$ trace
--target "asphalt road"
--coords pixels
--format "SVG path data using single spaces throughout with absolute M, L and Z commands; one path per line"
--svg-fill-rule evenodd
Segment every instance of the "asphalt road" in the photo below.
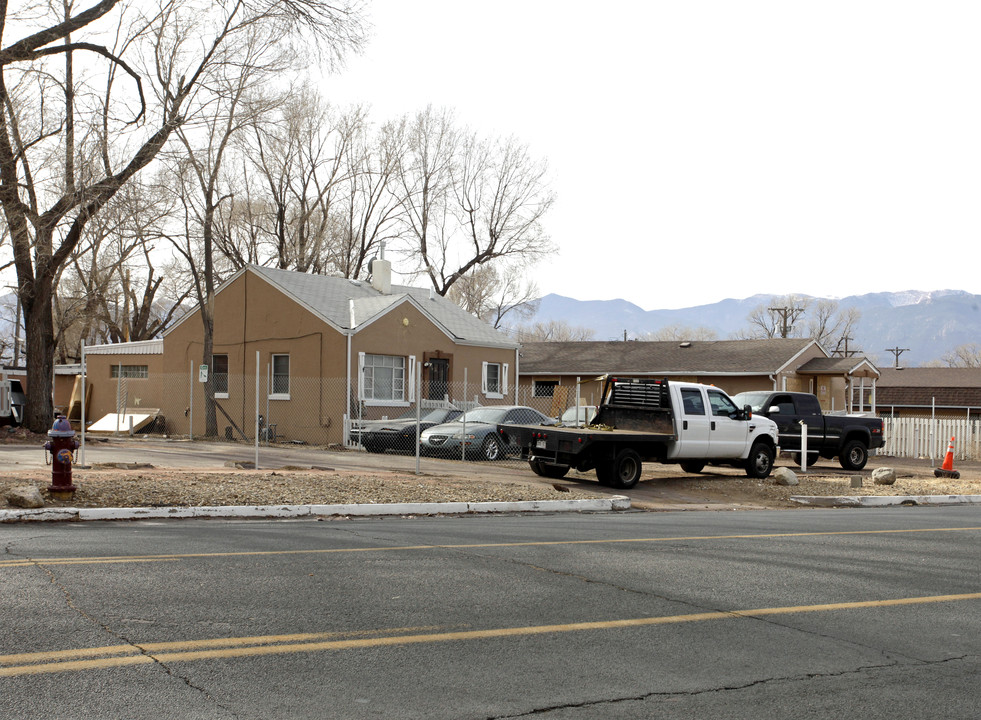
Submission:
M 958 507 L 878 510 L 651 513 L 370 519 L 278 522 L 187 521 L 0 526 L 0 608 L 0 718 L 650 718 L 971 718 L 981 715 L 981 509 Z

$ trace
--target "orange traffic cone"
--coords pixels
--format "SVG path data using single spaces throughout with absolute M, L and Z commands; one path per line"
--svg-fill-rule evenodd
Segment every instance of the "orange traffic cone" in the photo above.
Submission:
M 936 468 L 934 472 L 936 477 L 944 477 L 958 479 L 959 473 L 953 470 L 953 457 L 955 437 L 951 437 L 949 442 L 947 451 L 943 462 L 941 468 Z
M 943 470 L 949 471 L 953 471 L 953 455 L 955 438 L 951 437 L 943 464 L 941 466 Z

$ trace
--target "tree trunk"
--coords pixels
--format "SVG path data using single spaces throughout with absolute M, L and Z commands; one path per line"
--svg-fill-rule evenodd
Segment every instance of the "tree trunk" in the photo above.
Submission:
M 24 303 L 27 377 L 25 417 L 23 424 L 31 431 L 37 433 L 46 433 L 52 426 L 54 416 L 52 400 L 54 360 L 54 336 L 51 293 L 42 291 L 39 297 L 33 298 L 30 302 Z

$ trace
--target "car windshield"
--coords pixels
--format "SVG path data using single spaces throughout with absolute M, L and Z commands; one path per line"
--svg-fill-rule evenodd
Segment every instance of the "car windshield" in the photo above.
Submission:
M 739 408 L 749 404 L 753 412 L 763 412 L 763 404 L 772 393 L 764 391 L 762 392 L 745 392 L 735 395 L 732 399 Z
M 578 416 L 579 422 L 588 422 L 595 414 L 595 407 L 591 406 L 579 406 L 578 411 Z M 574 406 L 569 408 L 562 414 L 561 419 L 562 422 L 576 422 L 577 416 L 576 407 Z
M 453 421 L 458 418 L 462 413 L 458 410 L 454 410 L 439 409 L 435 410 L 432 410 L 423 415 L 421 419 L 422 422 L 430 422 L 439 424 Z
M 505 407 L 479 407 L 466 412 L 465 415 L 457 419 L 456 422 L 497 424 L 502 421 L 509 408 Z

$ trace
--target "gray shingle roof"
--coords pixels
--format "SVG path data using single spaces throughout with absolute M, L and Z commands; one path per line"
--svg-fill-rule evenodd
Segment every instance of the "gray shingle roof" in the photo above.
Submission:
M 354 328 L 359 328 L 379 317 L 400 303 L 410 301 L 448 334 L 455 342 L 498 347 L 517 347 L 517 343 L 477 318 L 471 315 L 451 301 L 437 294 L 430 297 L 429 289 L 392 285 L 391 294 L 382 294 L 368 283 L 338 277 L 309 274 L 250 265 L 246 268 L 268 282 L 341 330 L 352 330 L 350 299 L 354 301 Z
M 604 373 L 727 374 L 748 374 L 773 373 L 783 368 L 815 341 L 808 339 L 777 338 L 765 340 L 693 341 L 687 343 L 668 341 L 535 342 L 523 344 L 520 355 L 520 374 L 600 374 Z
M 895 406 L 928 408 L 933 407 L 981 407 L 981 368 L 909 368 L 901 369 L 890 368 L 881 370 L 881 378 L 877 381 L 876 402 L 880 408 Z

